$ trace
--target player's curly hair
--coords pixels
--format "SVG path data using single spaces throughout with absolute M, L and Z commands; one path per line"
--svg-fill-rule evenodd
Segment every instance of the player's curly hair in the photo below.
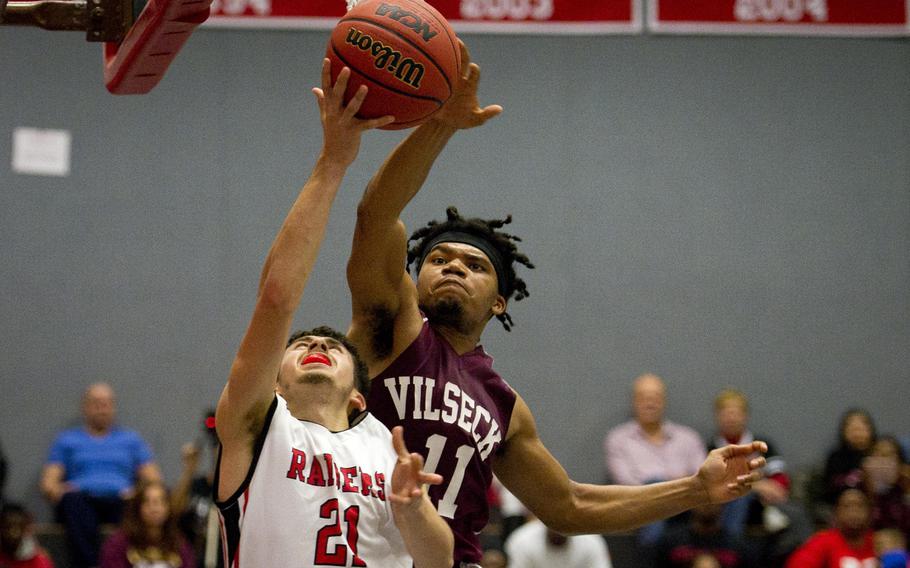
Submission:
M 413 261 L 423 258 L 428 251 L 423 250 L 436 236 L 448 231 L 464 232 L 483 239 L 492 245 L 502 257 L 505 274 L 497 274 L 497 277 L 503 280 L 500 285 L 506 300 L 514 297 L 517 302 L 529 296 L 526 284 L 516 273 L 514 263 L 519 263 L 530 269 L 535 268 L 527 256 L 519 251 L 515 243 L 522 241 L 520 237 L 497 230 L 512 222 L 512 216 L 508 215 L 505 219 L 486 219 L 462 217 L 454 206 L 449 206 L 446 210 L 446 220 L 441 222 L 433 220 L 423 227 L 415 231 L 409 238 L 408 243 L 415 242 L 408 248 L 407 265 L 409 269 Z M 497 316 L 506 331 L 510 331 L 514 323 L 507 311 Z M 419 271 L 420 267 L 415 265 L 415 270 Z

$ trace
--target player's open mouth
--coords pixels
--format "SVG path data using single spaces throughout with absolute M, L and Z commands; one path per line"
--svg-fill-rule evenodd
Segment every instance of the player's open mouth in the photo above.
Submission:
M 324 354 L 320 353 L 312 353 L 303 358 L 301 365 L 306 365 L 311 363 L 315 363 L 322 364 L 327 366 L 331 366 L 331 362 L 328 357 Z

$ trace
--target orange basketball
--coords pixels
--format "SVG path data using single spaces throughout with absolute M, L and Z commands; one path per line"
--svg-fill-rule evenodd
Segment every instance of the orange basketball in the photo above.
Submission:
M 383 128 L 400 129 L 415 126 L 424 121 L 449 98 L 460 67 L 460 52 L 456 36 L 443 16 L 423 0 L 365 0 L 349 11 L 334 28 L 327 49 L 333 84 L 344 65 L 352 69 L 345 96 L 348 102 L 361 84 L 366 84 L 369 90 L 358 115 L 366 119 L 394 114 L 396 121 Z

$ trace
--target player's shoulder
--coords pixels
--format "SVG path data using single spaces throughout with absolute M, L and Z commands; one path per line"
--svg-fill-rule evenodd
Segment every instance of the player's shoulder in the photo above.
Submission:
M 391 440 L 392 436 L 391 431 L 379 420 L 371 412 L 367 411 L 359 415 L 355 423 L 345 432 L 349 432 L 355 435 L 373 439 Z

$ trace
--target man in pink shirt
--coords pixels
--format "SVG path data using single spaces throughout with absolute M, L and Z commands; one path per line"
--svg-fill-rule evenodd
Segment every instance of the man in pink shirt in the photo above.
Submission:
M 620 425 L 610 430 L 605 438 L 604 445 L 606 470 L 612 482 L 623 485 L 644 485 L 682 478 L 696 473 L 707 454 L 705 444 L 697 432 L 690 428 L 665 419 L 666 399 L 666 388 L 662 379 L 654 374 L 646 373 L 634 380 L 632 403 L 634 419 Z M 653 545 L 663 533 L 665 520 L 640 529 L 639 542 L 644 545 Z
M 612 482 L 624 485 L 642 485 L 685 477 L 697 471 L 706 456 L 705 445 L 698 433 L 688 427 L 664 419 L 666 404 L 666 388 L 662 378 L 653 374 L 643 374 L 633 381 L 633 419 L 608 431 L 604 444 L 606 468 Z

